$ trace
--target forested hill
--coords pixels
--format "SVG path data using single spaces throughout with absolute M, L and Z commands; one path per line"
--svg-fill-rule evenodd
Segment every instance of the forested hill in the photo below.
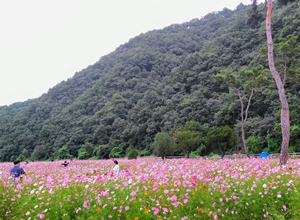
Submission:
M 142 154 L 153 154 L 153 139 L 158 132 L 165 131 L 172 135 L 176 129 L 185 126 L 187 122 L 194 121 L 201 127 L 201 143 L 205 145 L 206 132 L 210 129 L 226 125 L 233 128 L 240 134 L 240 103 L 235 91 L 223 86 L 221 81 L 210 77 L 227 68 L 237 72 L 243 68 L 251 69 L 259 64 L 268 69 L 266 54 L 262 48 L 266 46 L 265 25 L 265 12 L 264 5 L 259 5 L 256 14 L 251 7 L 241 4 L 233 11 L 225 8 L 223 11 L 211 13 L 200 19 L 195 19 L 182 24 L 173 24 L 161 30 L 153 30 L 135 37 L 119 47 L 113 52 L 100 58 L 98 62 L 78 72 L 71 78 L 56 85 L 39 98 L 20 103 L 0 107 L 0 161 L 11 161 L 17 158 L 37 160 L 74 157 L 87 158 L 94 156 L 101 158 L 111 156 L 124 156 L 129 148 L 135 148 Z M 280 144 L 279 114 L 280 104 L 276 87 L 270 74 L 271 83 L 255 94 L 250 107 L 246 131 L 250 151 L 257 153 L 266 148 L 270 151 L 278 151 Z M 300 40 L 300 1 L 280 1 L 275 4 L 272 23 L 274 42 L 278 43 L 290 35 L 297 36 Z M 300 86 L 296 79 L 289 81 L 288 97 L 290 101 L 291 121 L 296 130 L 290 140 L 294 150 L 300 150 L 299 140 L 300 133 L 297 129 L 299 124 L 299 96 L 296 89 Z M 214 150 L 206 148 L 206 154 Z M 176 154 L 182 154 L 179 149 Z

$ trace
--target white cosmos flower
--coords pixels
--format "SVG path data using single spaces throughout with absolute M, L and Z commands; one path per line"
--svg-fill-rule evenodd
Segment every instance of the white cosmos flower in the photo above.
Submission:
M 266 188 L 268 186 L 265 184 L 263 184 L 263 188 Z

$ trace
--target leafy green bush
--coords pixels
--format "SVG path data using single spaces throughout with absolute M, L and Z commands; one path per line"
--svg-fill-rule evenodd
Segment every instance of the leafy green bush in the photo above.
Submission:
M 100 159 L 109 159 L 109 155 L 112 149 L 111 148 L 109 145 L 102 145 L 98 146 L 94 151 L 93 154 L 99 158 Z
M 143 157 L 144 156 L 150 156 L 151 154 L 149 150 L 148 149 L 144 149 L 141 151 L 139 151 L 139 156 Z
M 128 156 L 127 154 L 128 159 L 137 159 L 139 153 L 135 148 L 131 148 L 129 151 Z
M 111 151 L 109 155 L 110 158 L 119 158 L 123 156 L 123 149 L 119 147 L 114 147 Z
M 166 132 L 160 132 L 156 134 L 154 141 L 154 152 L 156 156 L 164 158 L 164 157 L 168 156 L 173 155 L 175 143 L 171 136 Z
M 89 156 L 88 152 L 87 152 L 83 150 L 79 150 L 78 155 L 78 159 L 85 159 L 89 158 Z
M 203 144 L 201 144 L 196 150 L 190 153 L 190 157 L 192 158 L 195 157 L 200 156 L 201 152 L 206 149 L 206 146 Z

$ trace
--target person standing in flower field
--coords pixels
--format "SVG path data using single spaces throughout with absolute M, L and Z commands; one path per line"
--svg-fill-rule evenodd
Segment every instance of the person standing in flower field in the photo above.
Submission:
M 115 165 L 113 169 L 114 170 L 112 170 L 114 175 L 118 175 L 120 167 L 119 169 L 119 165 L 117 160 L 114 160 Z
M 69 163 L 70 162 L 65 161 L 65 162 L 60 165 L 64 165 L 62 166 L 67 167 Z
M 21 163 L 21 161 L 17 160 L 18 161 L 14 161 L 14 167 L 10 170 L 10 174 L 13 179 L 16 180 L 16 178 L 20 178 L 20 182 L 22 179 L 22 175 L 25 175 L 26 174 L 23 168 L 20 167 Z

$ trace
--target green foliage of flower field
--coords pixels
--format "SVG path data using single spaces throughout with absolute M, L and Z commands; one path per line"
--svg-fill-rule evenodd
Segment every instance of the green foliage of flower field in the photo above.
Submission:
M 121 170 L 118 175 L 113 175 L 111 171 L 114 165 L 111 160 L 91 161 L 71 161 L 67 168 L 63 168 L 60 162 L 31 162 L 26 168 L 27 174 L 22 181 L 16 184 L 9 177 L 10 163 L 2 163 L 0 167 L 0 219 L 112 219 L 131 219 L 135 220 L 160 219 L 268 219 L 300 219 L 300 197 L 299 188 L 300 160 L 289 160 L 288 166 L 278 166 L 278 159 L 243 159 L 221 160 L 183 159 L 164 160 L 153 158 L 132 160 L 119 160 Z

